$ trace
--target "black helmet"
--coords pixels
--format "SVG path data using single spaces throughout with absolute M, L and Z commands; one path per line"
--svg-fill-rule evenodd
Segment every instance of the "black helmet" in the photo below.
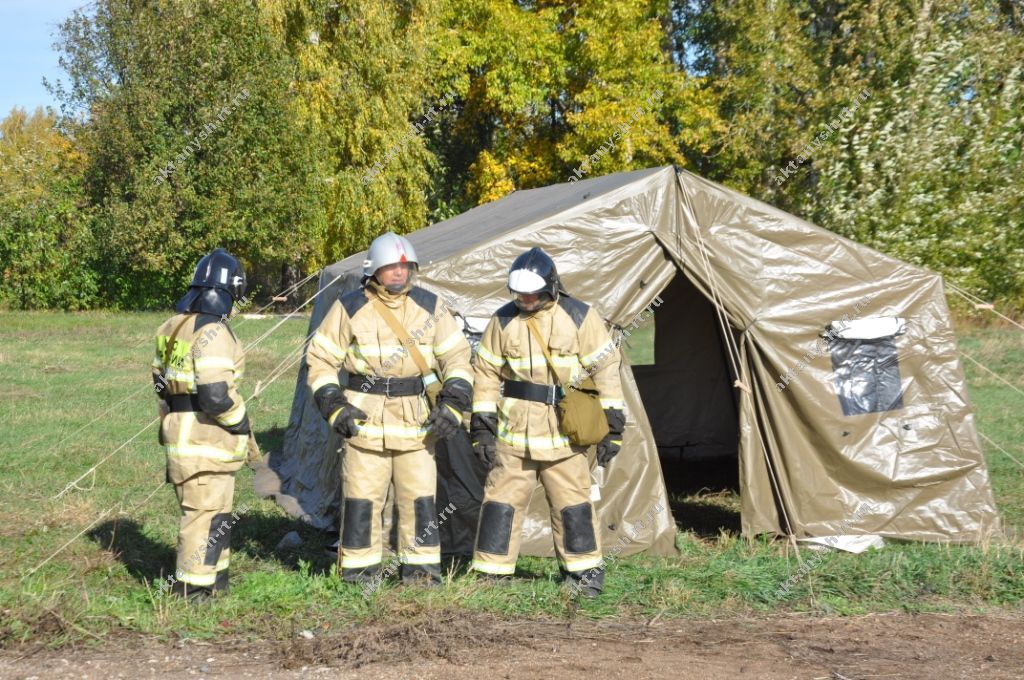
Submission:
M 521 305 L 520 294 L 540 294 L 542 298 L 546 296 L 545 304 L 556 299 L 559 293 L 566 293 L 560 281 L 554 261 L 541 248 L 535 247 L 516 257 L 510 269 L 508 283 L 508 287 L 515 297 L 516 306 L 525 311 L 534 311 L 536 306 L 528 308 Z
M 247 281 L 244 269 L 239 260 L 222 248 L 217 248 L 200 260 L 196 268 L 188 293 L 178 302 L 176 309 L 179 313 L 196 312 L 226 316 L 230 314 L 233 304 L 243 297 L 247 289 Z

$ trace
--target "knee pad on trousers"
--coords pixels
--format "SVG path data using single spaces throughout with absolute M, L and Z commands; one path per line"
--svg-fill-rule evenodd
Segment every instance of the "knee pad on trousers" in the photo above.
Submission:
M 342 547 L 352 549 L 364 549 L 371 547 L 371 536 L 373 505 L 371 499 L 345 498 L 342 538 Z
M 598 550 L 593 525 L 593 508 L 591 503 L 586 502 L 577 505 L 566 507 L 561 510 L 561 515 L 563 527 L 563 538 L 564 548 L 567 553 L 579 554 L 592 552 Z
M 223 551 L 230 547 L 231 526 L 232 515 L 229 513 L 220 513 L 213 516 L 208 534 L 207 547 L 203 564 L 206 566 L 216 566 Z
M 415 524 L 415 542 L 417 546 L 440 546 L 439 531 L 436 521 L 436 511 L 435 500 L 433 496 L 426 496 L 414 499 Z
M 477 551 L 498 555 L 508 555 L 512 529 L 515 509 L 511 505 L 493 501 L 486 501 L 482 507 L 477 542 Z

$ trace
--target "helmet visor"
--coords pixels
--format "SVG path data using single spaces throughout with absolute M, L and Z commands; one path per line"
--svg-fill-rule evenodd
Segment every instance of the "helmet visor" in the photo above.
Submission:
M 546 283 L 544 278 L 535 272 L 524 269 L 512 271 L 509 276 L 508 286 L 511 292 L 515 294 L 527 294 L 538 293 L 546 288 Z

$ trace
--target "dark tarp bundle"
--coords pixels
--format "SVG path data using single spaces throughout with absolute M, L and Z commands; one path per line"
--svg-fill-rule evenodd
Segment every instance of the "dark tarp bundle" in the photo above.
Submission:
M 707 180 L 668 166 L 518 192 L 409 235 L 421 260 L 419 283 L 438 294 L 477 333 L 496 308 L 507 302 L 506 269 L 516 255 L 538 244 L 553 256 L 568 290 L 621 330 L 655 323 L 654 364 L 620 369 L 628 410 L 624 449 L 609 469 L 598 507 L 606 545 L 619 545 L 618 554 L 646 551 L 667 555 L 674 550 L 675 532 L 656 447 L 689 449 L 700 455 L 739 454 L 743 534 L 771 533 L 805 537 L 871 533 L 915 540 L 978 541 L 1000 530 L 940 277 L 887 256 Z M 273 494 L 288 511 L 321 528 L 335 524 L 339 484 L 338 444 L 311 403 L 301 368 L 283 453 L 269 461 L 281 487 Z M 314 330 L 340 293 L 358 287 L 363 253 L 325 268 L 310 328 Z M 524 554 L 551 555 L 552 549 L 546 500 L 538 487 L 524 525 Z M 653 306 L 655 322 L 640 314 Z M 450 483 L 459 473 L 442 471 Z
M 471 558 L 476 534 L 478 516 L 484 493 L 485 470 L 472 451 L 470 439 L 467 433 L 463 432 L 450 440 L 438 442 L 435 455 L 438 473 L 437 507 L 442 509 L 453 507 L 454 509 L 440 525 L 442 552 L 447 555 Z

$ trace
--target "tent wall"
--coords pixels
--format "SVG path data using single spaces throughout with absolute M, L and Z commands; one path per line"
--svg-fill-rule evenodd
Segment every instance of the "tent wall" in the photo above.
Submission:
M 683 171 L 679 175 L 680 230 L 658 235 L 689 278 L 707 298 L 719 299 L 732 325 L 741 332 L 743 390 L 740 411 L 743 511 L 745 533 L 783 532 L 787 523 L 798 537 L 861 533 L 920 540 L 979 541 L 999 531 L 999 522 L 958 356 L 941 278 L 855 243 L 750 198 Z M 857 367 L 852 386 L 839 378 L 850 366 L 838 363 L 842 343 L 822 340 L 828 324 L 846 318 L 892 316 L 906 319 L 906 333 L 887 338 L 896 366 L 878 360 Z M 846 415 L 838 393 L 851 388 L 871 396 L 878 373 L 895 374 L 903 400 L 864 414 Z
M 662 441 L 724 443 L 729 422 L 738 427 L 743 533 L 793 533 L 800 537 L 862 532 L 918 540 L 979 541 L 999 530 L 999 525 L 940 278 L 692 174 L 665 167 L 520 192 L 409 235 L 422 259 L 420 281 L 464 317 L 486 317 L 507 300 L 506 267 L 521 252 L 540 243 L 555 259 L 569 291 L 594 306 L 609 323 L 625 326 L 680 272 L 691 290 L 682 302 L 687 311 L 656 336 L 657 359 L 672 375 L 667 379 L 638 368 L 639 389 L 628 371 L 623 374 L 632 421 L 621 456 L 614 462 L 599 513 L 609 533 L 645 515 L 654 499 L 666 499 L 655 534 L 640 536 L 623 551 L 666 549 L 675 538 L 652 432 L 640 400 L 640 388 L 651 407 L 651 422 Z M 301 369 L 283 455 L 274 465 L 281 479 L 280 501 L 290 512 L 320 526 L 331 523 L 337 500 L 337 447 L 312 405 Z M 898 316 L 906 320 L 906 333 L 870 343 L 831 347 L 811 357 L 827 325 L 844 317 Z M 738 341 L 738 392 L 726 385 L 708 328 L 721 312 Z M 360 253 L 324 270 L 322 286 L 342 277 L 317 302 L 310 329 L 314 329 L 341 288 L 358 286 Z M 667 386 L 682 382 L 691 398 L 712 401 L 714 413 L 663 410 Z M 527 523 L 527 551 L 547 552 L 546 512 L 536 498 Z M 894 396 L 873 384 L 881 374 L 898 386 Z M 729 394 L 738 398 L 738 417 L 727 415 Z M 862 396 L 867 409 L 850 408 Z M 692 290 L 708 301 L 703 310 Z

